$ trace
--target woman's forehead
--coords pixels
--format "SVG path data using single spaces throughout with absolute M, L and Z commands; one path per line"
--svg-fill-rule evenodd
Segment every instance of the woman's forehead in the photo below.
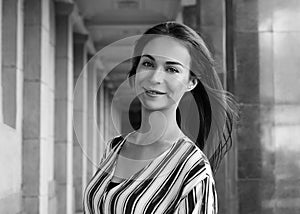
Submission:
M 188 49 L 181 43 L 175 39 L 174 39 L 170 37 L 160 37 L 153 39 L 146 44 L 142 52 L 142 56 L 145 55 L 149 55 L 157 59 L 169 61 L 176 61 L 186 66 L 189 66 L 191 58 Z

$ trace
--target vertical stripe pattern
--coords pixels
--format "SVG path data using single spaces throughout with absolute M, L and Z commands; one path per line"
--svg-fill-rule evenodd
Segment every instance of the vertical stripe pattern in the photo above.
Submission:
M 110 189 L 107 188 L 113 176 L 116 164 L 117 155 L 126 140 L 126 137 L 118 136 L 108 142 L 104 156 L 100 162 L 98 170 L 90 181 L 86 188 L 83 199 L 84 211 L 85 214 L 150 214 L 159 213 L 182 214 L 216 214 L 218 209 L 217 204 L 217 198 L 214 181 L 209 163 L 206 157 L 198 147 L 187 137 L 182 138 L 173 144 L 171 148 L 156 158 L 129 179 L 124 181 Z

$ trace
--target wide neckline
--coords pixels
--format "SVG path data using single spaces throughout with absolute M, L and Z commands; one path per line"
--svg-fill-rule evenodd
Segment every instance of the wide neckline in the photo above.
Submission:
M 173 149 L 178 142 L 183 139 L 187 137 L 186 136 L 182 136 L 180 137 L 176 140 L 174 142 L 167 150 L 163 152 L 159 155 L 153 159 L 141 169 L 132 175 L 127 179 L 125 179 L 121 181 L 113 181 L 114 176 L 118 159 L 118 156 L 120 152 L 122 147 L 130 134 L 135 133 L 133 132 L 129 132 L 124 138 L 118 147 L 115 152 L 116 153 L 114 159 L 114 165 L 112 171 L 112 175 L 110 179 L 110 182 L 119 183 L 117 186 L 122 184 L 128 181 L 134 180 L 138 180 L 136 179 L 131 179 L 134 177 L 139 177 L 143 174 L 141 173 L 145 171 L 153 164 L 163 157 Z

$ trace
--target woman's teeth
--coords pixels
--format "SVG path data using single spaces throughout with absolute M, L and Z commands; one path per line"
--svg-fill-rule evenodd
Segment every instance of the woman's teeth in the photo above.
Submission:
M 149 90 L 145 92 L 147 92 L 147 93 L 155 95 L 160 94 L 165 94 L 160 92 L 154 91 Z

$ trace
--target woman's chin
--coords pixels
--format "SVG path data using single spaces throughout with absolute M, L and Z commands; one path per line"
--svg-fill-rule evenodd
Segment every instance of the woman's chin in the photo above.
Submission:
M 162 111 L 169 110 L 174 108 L 174 105 L 170 104 L 165 104 L 157 102 L 156 103 L 152 102 L 141 102 L 142 106 L 142 108 L 143 108 L 149 111 Z
M 166 109 L 166 107 L 159 105 L 155 105 L 151 104 L 153 105 L 149 104 L 151 105 L 147 104 L 143 105 L 142 103 L 142 107 L 147 110 L 150 111 L 160 111 L 164 109 Z

